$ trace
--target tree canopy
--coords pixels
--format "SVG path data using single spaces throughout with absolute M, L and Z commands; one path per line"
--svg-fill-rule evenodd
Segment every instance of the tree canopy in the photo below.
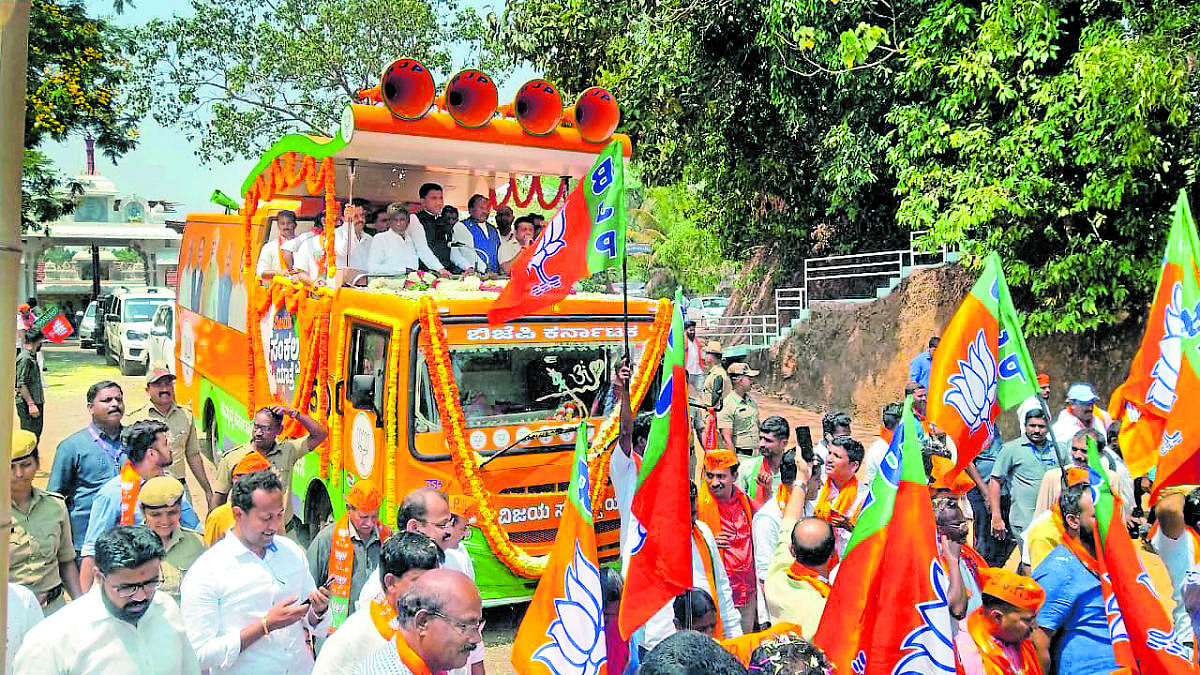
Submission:
M 280 136 L 291 132 L 328 134 L 336 127 L 343 107 L 361 90 L 377 85 L 383 68 L 397 58 L 412 58 L 443 74 L 452 65 L 450 47 L 456 43 L 466 49 L 474 62 L 494 71 L 498 64 L 487 59 L 488 34 L 482 19 L 471 9 L 460 9 L 454 0 L 275 0 L 253 4 L 237 0 L 193 0 L 192 15 L 151 21 L 136 32 L 142 99 L 151 103 L 156 121 L 177 128 L 198 145 L 198 153 L 203 160 L 229 161 L 237 157 L 254 158 Z
M 1180 187 L 1197 192 L 1200 2 L 1156 3 L 1043 0 L 725 0 L 708 4 L 682 0 L 619 0 L 599 5 L 578 0 L 509 0 L 504 19 L 505 42 L 514 58 L 529 60 L 571 92 L 596 83 L 612 88 L 622 105 L 623 128 L 635 138 L 635 156 L 651 185 L 684 181 L 698 189 L 701 225 L 719 236 L 726 256 L 760 243 L 774 247 L 791 266 L 804 256 L 887 249 L 907 241 L 909 231 L 928 231 L 926 245 L 961 244 L 969 255 L 998 250 L 1032 333 L 1086 330 L 1120 321 L 1151 292 L 1171 205 Z

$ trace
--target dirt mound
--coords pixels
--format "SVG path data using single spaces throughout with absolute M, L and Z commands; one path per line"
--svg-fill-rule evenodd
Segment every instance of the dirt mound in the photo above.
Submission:
M 910 361 L 924 348 L 929 338 L 940 333 L 976 279 L 976 274 L 956 264 L 913 273 L 884 299 L 861 304 L 812 303 L 811 314 L 786 340 L 772 350 L 752 353 L 751 360 L 764 372 L 762 387 L 789 402 L 816 411 L 844 410 L 873 427 L 884 404 L 902 398 Z M 1052 378 L 1051 407 L 1054 412 L 1060 409 L 1067 384 L 1074 381 L 1090 381 L 1107 403 L 1107 394 L 1126 377 L 1129 362 L 1140 343 L 1143 327 L 1132 322 L 1101 334 L 1057 335 L 1030 340 L 1029 347 L 1036 367 Z M 1005 425 L 1006 435 L 1016 432 Z

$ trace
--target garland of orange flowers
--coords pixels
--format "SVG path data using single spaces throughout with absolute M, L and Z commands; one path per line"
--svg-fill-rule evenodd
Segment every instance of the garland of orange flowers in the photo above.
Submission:
M 391 335 L 391 348 L 388 360 L 387 395 L 385 402 L 385 468 L 384 482 L 385 494 L 385 513 L 394 518 L 395 508 L 399 502 L 398 483 L 396 474 L 398 447 L 398 399 L 400 346 L 402 337 L 399 324 L 393 324 Z
M 546 556 L 533 557 L 513 543 L 505 530 L 499 525 L 491 497 L 479 474 L 478 461 L 474 452 L 467 447 L 467 430 L 456 381 L 453 375 L 443 324 L 430 296 L 421 298 L 419 318 L 422 329 L 420 343 L 424 351 L 434 395 L 442 422 L 445 441 L 450 451 L 457 480 L 478 503 L 478 524 L 494 553 L 514 573 L 527 578 L 538 578 L 545 569 Z M 649 388 L 650 381 L 665 348 L 670 317 L 669 304 L 664 302 L 654 324 L 631 391 L 632 404 L 638 406 Z M 591 443 L 589 454 L 596 453 L 589 465 L 589 476 L 600 476 L 607 482 L 607 460 L 619 421 L 619 410 L 615 410 L 601 426 Z M 597 511 L 604 505 L 593 503 L 593 509 Z M 566 496 L 560 492 L 545 496 Z

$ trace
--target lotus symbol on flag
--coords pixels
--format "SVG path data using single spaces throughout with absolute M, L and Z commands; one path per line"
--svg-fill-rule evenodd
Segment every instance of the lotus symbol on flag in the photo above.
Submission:
M 1164 456 L 1170 453 L 1172 449 L 1181 444 L 1183 440 L 1181 430 L 1174 430 L 1176 431 L 1167 432 L 1163 434 L 1160 447 L 1160 456 Z
M 564 573 L 563 586 L 566 598 L 556 598 L 554 602 L 558 617 L 546 632 L 550 639 L 533 654 L 532 659 L 542 663 L 552 672 L 558 675 L 595 675 L 606 661 L 606 648 L 601 600 L 601 583 L 598 568 L 586 557 L 576 543 L 574 558 Z
M 947 390 L 943 398 L 943 402 L 955 408 L 972 434 L 988 421 L 997 396 L 997 365 L 995 356 L 988 345 L 984 331 L 980 329 L 975 339 L 968 347 L 967 360 L 957 360 L 959 372 L 950 376 Z
M 1200 306 L 1189 308 L 1182 307 L 1182 282 L 1177 282 L 1172 287 L 1171 302 L 1164 311 L 1163 324 L 1163 336 L 1159 343 L 1159 356 L 1151 370 L 1153 380 L 1146 392 L 1146 400 L 1160 409 L 1163 413 L 1170 412 L 1176 399 L 1176 388 L 1182 357 L 1182 340 L 1187 337 L 1194 337 L 1200 330 Z
M 917 604 L 916 608 L 923 621 L 923 625 L 908 634 L 901 646 L 906 650 L 914 650 L 895 666 L 891 675 L 927 675 L 939 673 L 954 674 L 956 670 L 953 640 L 954 625 L 948 607 L 948 576 L 938 560 L 934 558 L 930 565 L 930 583 L 938 599 Z
M 1129 636 L 1115 594 L 1111 594 L 1109 597 L 1105 598 L 1104 605 L 1107 618 L 1111 641 L 1115 642 L 1120 641 L 1129 641 Z M 1105 580 L 1108 581 L 1109 576 L 1105 574 Z
M 546 225 L 545 230 L 537 241 L 535 249 L 527 265 L 527 269 L 535 274 L 539 282 L 533 286 L 531 290 L 532 295 L 539 296 L 561 286 L 562 281 L 560 275 L 547 276 L 544 267 L 550 259 L 566 246 L 564 239 L 566 231 L 565 215 L 563 211 L 559 211 Z

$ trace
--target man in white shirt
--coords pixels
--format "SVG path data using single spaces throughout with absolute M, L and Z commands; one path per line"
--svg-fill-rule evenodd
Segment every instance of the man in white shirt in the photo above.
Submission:
M 1098 398 L 1091 385 L 1086 383 L 1077 383 L 1069 386 L 1066 397 L 1066 406 L 1060 413 L 1052 427 L 1053 439 L 1063 445 L 1068 444 L 1077 432 L 1085 428 L 1092 428 L 1099 432 L 1103 439 L 1112 420 L 1105 412 L 1095 405 Z
M 488 198 L 480 194 L 474 194 L 468 202 L 469 216 L 454 226 L 451 248 L 451 257 L 453 262 L 465 271 L 473 270 L 481 274 L 499 274 L 501 271 L 499 250 L 501 241 L 499 231 L 486 220 L 490 214 L 490 204 Z
M 212 673 L 310 673 L 314 661 L 306 644 L 305 630 L 320 636 L 328 630 L 329 591 L 316 587 L 303 550 L 289 538 L 274 536 L 283 529 L 283 486 L 273 471 L 265 470 L 243 476 L 233 487 L 229 498 L 236 523 L 228 535 L 199 557 L 188 571 L 182 585 L 182 602 L 187 634 L 203 668 Z
M 160 569 L 164 551 L 160 537 L 153 530 L 141 525 L 121 525 L 105 533 L 97 540 L 95 556 L 98 583 L 88 592 L 33 627 L 25 637 L 14 661 L 14 672 L 20 674 L 88 674 L 135 673 L 139 675 L 176 674 L 198 675 L 200 671 L 196 656 L 186 636 L 178 607 L 168 594 L 155 592 L 161 582 Z
M 814 447 L 814 451 L 818 459 L 823 463 L 827 460 L 830 446 L 834 438 L 841 436 L 851 436 L 851 419 L 849 415 L 843 412 L 831 412 L 825 414 L 822 419 L 822 439 Z
M 440 567 L 445 559 L 443 551 L 427 536 L 418 532 L 404 532 L 391 537 L 382 547 L 378 575 L 382 590 L 367 601 L 371 611 L 355 611 L 324 643 L 316 660 L 312 675 L 350 675 L 358 664 L 373 652 L 383 646 L 393 636 L 395 628 L 390 621 L 381 629 L 377 624 L 376 617 L 394 616 L 396 602 L 424 572 Z
M 898 402 L 893 402 L 884 406 L 881 417 L 882 424 L 878 435 L 866 452 L 861 470 L 863 479 L 861 484 L 868 488 L 871 486 L 890 445 L 893 433 L 902 416 L 903 404 Z
M 343 272 L 343 278 L 349 284 L 367 271 L 372 237 L 365 230 L 365 217 L 360 206 L 346 206 L 345 222 L 334 230 L 334 243 L 335 263 L 338 270 Z M 319 262 L 325 254 L 323 236 L 312 236 L 300 245 L 295 255 L 295 268 L 304 272 L 311 282 L 319 279 Z
M 9 582 L 8 587 L 8 609 L 6 625 L 7 630 L 6 635 L 7 673 L 13 673 L 15 657 L 20 648 L 26 634 L 43 619 L 44 615 L 37 595 L 21 584 Z
M 790 496 L 797 474 L 796 449 L 791 449 L 783 454 L 780 461 L 779 474 L 782 490 L 771 495 L 755 513 L 752 519 L 752 534 L 756 573 L 759 591 L 757 596 L 758 614 L 761 622 L 767 622 L 769 618 L 763 586 L 775 547 L 779 539 L 779 531 L 784 509 Z M 805 512 L 805 517 L 812 514 Z
M 274 275 L 290 275 L 292 266 L 291 258 L 297 245 L 303 241 L 296 241 L 296 218 L 295 213 L 289 210 L 282 210 L 275 217 L 274 229 L 278 232 L 275 237 L 264 243 L 258 257 L 256 268 L 256 276 L 263 281 L 269 282 Z M 268 237 L 271 233 L 268 226 Z
M 381 232 L 373 238 L 368 256 L 367 271 L 369 275 L 402 275 L 418 269 L 420 263 L 424 263 L 428 268 L 441 272 L 443 268 L 426 243 L 422 226 L 413 219 L 403 205 L 393 204 L 388 207 L 387 218 L 388 229 Z M 386 217 L 382 213 L 380 218 Z
M 517 242 L 514 224 L 515 218 L 512 209 L 507 206 L 498 206 L 495 212 L 495 218 L 497 231 L 500 236 L 499 258 L 502 270 L 506 272 L 521 249 L 521 245 Z

